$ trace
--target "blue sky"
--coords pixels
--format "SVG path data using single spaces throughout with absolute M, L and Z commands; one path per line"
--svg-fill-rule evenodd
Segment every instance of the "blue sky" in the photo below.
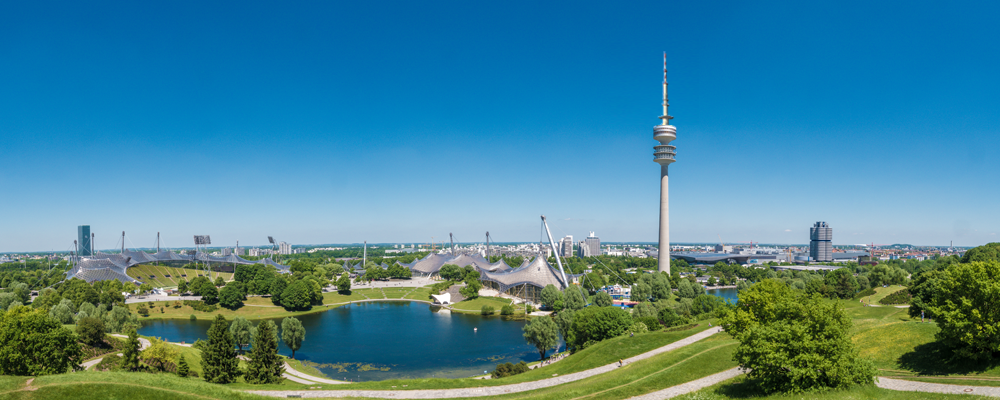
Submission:
M 662 51 L 669 55 L 671 113 L 678 130 L 678 162 L 671 166 L 671 237 L 674 242 L 807 242 L 808 227 L 820 219 L 832 224 L 835 244 L 890 243 L 977 245 L 999 240 L 1000 148 L 997 5 L 937 2 L 566 2 L 190 2 L 8 2 L 0 6 L 0 199 L 0 252 L 70 249 L 77 224 L 91 224 L 99 247 L 110 247 L 124 229 L 135 246 L 152 246 L 159 230 L 167 246 L 190 246 L 193 234 L 210 234 L 217 245 L 265 243 L 268 235 L 294 243 L 427 242 L 454 234 L 459 241 L 481 241 L 486 230 L 498 241 L 538 241 L 540 213 L 549 216 L 554 236 L 596 234 L 606 241 L 656 241 L 659 167 L 652 161 L 652 129 L 660 112 Z

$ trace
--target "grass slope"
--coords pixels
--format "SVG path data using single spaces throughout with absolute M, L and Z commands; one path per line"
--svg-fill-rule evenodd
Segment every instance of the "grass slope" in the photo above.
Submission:
M 452 306 L 453 310 L 479 313 L 484 305 L 489 305 L 494 307 L 496 313 L 499 314 L 501 307 L 511 304 L 511 300 L 497 297 L 491 297 L 481 296 L 471 300 L 467 300 L 456 303 Z
M 163 265 L 141 264 L 129 268 L 126 272 L 129 276 L 157 287 L 177 287 L 179 279 L 184 279 L 190 281 L 200 274 L 206 274 L 206 271 L 185 268 L 169 267 Z M 220 272 L 211 271 L 208 275 L 213 280 L 220 276 L 227 281 L 232 279 L 232 273 Z M 155 276 L 155 278 L 150 278 L 150 276 Z
M 265 397 L 253 395 L 235 390 L 227 386 L 207 383 L 201 380 L 184 378 L 171 374 L 129 373 L 121 372 L 78 372 L 69 374 L 43 376 L 35 378 L 27 391 L 26 377 L 0 377 L 0 398 L 11 399 L 34 399 L 38 400 L 51 399 L 162 399 L 166 400 L 183 399 L 265 399 Z
M 897 391 L 879 388 L 874 386 L 858 387 L 842 390 L 837 390 L 815 393 L 807 393 L 795 395 L 777 394 L 768 396 L 749 393 L 741 385 L 745 378 L 738 377 L 713 386 L 691 393 L 673 398 L 677 400 L 716 400 L 753 398 L 758 399 L 797 399 L 838 400 L 930 400 L 949 399 L 985 399 L 985 397 L 960 394 L 947 394 Z
M 895 292 L 905 288 L 904 286 L 896 285 L 891 285 L 888 287 L 878 287 L 874 288 L 876 294 L 860 298 L 861 302 L 868 304 L 874 304 L 878 305 L 878 301 Z

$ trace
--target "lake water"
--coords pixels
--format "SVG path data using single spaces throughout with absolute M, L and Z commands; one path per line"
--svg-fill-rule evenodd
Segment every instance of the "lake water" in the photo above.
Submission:
M 523 321 L 508 321 L 497 317 L 433 312 L 439 309 L 423 303 L 409 302 L 367 302 L 353 304 L 318 313 L 298 316 L 306 330 L 306 337 L 301 348 L 296 352 L 296 358 L 319 369 L 333 379 L 360 381 L 417 378 L 454 378 L 481 375 L 485 371 L 492 371 L 498 362 L 538 361 L 539 356 L 534 347 L 525 343 L 522 334 Z M 193 343 L 197 339 L 206 339 L 210 321 L 170 320 L 146 321 L 138 334 L 164 338 L 168 341 Z M 279 354 L 291 355 L 291 351 L 281 343 L 279 347 Z M 273 320 L 279 328 L 281 320 Z
M 738 292 L 736 288 L 725 288 L 723 289 L 706 289 L 706 294 L 717 296 L 722 298 L 728 302 L 734 304 L 738 301 L 737 292 Z

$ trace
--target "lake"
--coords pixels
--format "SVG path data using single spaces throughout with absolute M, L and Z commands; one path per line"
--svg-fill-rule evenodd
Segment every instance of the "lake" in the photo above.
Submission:
M 479 375 L 492 370 L 501 362 L 537 361 L 540 357 L 534 347 L 525 343 L 521 330 L 526 321 L 510 321 L 497 317 L 433 312 L 439 309 L 424 303 L 396 301 L 355 303 L 319 313 L 297 316 L 307 331 L 302 347 L 296 353 L 296 358 L 318 369 L 333 379 L 360 381 L 421 378 L 457 378 Z M 197 339 L 206 339 L 210 321 L 172 320 L 145 321 L 138 334 L 164 338 L 169 341 L 193 343 Z M 291 351 L 281 342 L 278 353 L 291 356 Z M 281 320 L 273 320 L 279 328 Z
M 730 303 L 734 304 L 738 301 L 737 292 L 738 292 L 736 288 L 724 288 L 720 289 L 706 289 L 706 294 L 707 294 L 723 298 L 725 300 Z

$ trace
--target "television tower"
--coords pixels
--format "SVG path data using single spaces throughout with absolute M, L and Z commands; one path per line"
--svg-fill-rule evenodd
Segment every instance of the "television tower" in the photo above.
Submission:
M 658 271 L 670 273 L 669 211 L 668 166 L 675 161 L 676 147 L 668 144 L 676 138 L 676 128 L 670 124 L 670 120 L 674 118 L 668 114 L 668 108 L 666 54 L 664 54 L 663 105 L 663 115 L 659 117 L 663 122 L 654 128 L 654 139 L 660 143 L 654 147 L 654 162 L 660 164 L 661 171 L 659 235 Z

